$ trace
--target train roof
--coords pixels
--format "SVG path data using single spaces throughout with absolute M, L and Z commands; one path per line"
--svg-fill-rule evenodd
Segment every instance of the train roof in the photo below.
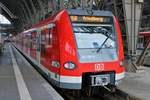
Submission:
M 67 11 L 69 15 L 76 15 L 81 16 L 79 15 L 84 16 L 113 16 L 113 14 L 109 11 L 94 10 L 79 9 L 64 9 L 60 10 L 60 11 L 56 13 L 51 15 L 51 17 L 48 17 L 48 18 L 44 20 L 39 22 L 40 23 L 35 24 L 29 29 L 23 32 L 25 33 L 31 31 L 37 30 L 38 28 L 39 27 L 40 27 L 45 24 L 48 24 L 51 20 L 52 22 L 53 17 L 54 17 L 59 13 L 62 11 L 66 10 Z
M 87 10 L 83 9 L 85 10 L 81 9 L 69 9 L 67 10 L 70 16 L 71 15 L 82 15 L 80 16 L 84 15 L 87 16 L 85 15 L 98 16 L 113 16 L 113 14 L 109 11 L 93 10 Z

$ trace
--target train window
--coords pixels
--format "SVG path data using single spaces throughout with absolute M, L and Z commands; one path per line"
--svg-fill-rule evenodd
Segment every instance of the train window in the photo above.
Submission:
M 52 29 L 49 29 L 49 45 L 52 45 Z
M 31 33 L 33 34 L 33 47 L 35 50 L 37 46 L 36 45 L 37 38 L 36 33 L 36 32 Z
M 73 23 L 72 26 L 73 26 L 73 30 L 76 41 L 79 57 L 80 62 L 91 62 L 108 61 L 112 61 L 116 60 L 118 56 L 117 49 L 116 33 L 114 28 L 113 23 L 106 23 L 102 24 L 96 23 Z
M 75 34 L 77 42 L 78 48 L 99 48 L 100 46 L 101 45 L 102 45 L 104 40 L 107 39 L 107 41 L 103 47 L 101 48 L 115 48 L 115 38 L 113 27 L 112 25 L 98 25 L 90 24 L 92 25 L 79 24 L 81 25 L 77 24 L 79 25 L 75 24 L 77 25 L 74 24 L 73 30 Z M 104 37 L 103 38 L 103 39 L 100 38 Z M 98 45 L 95 45 L 96 44 Z
M 28 33 L 27 35 L 28 43 L 28 47 L 31 48 L 32 48 L 32 38 L 31 33 Z
M 45 43 L 46 41 L 46 37 L 44 33 L 43 35 L 42 33 L 41 38 L 42 43 Z

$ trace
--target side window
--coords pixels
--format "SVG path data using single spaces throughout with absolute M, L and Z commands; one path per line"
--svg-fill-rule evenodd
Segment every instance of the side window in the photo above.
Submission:
M 43 34 L 41 34 L 41 40 L 42 44 L 45 44 L 46 40 L 46 38 L 45 33 Z
M 53 38 L 52 33 L 52 28 L 50 28 L 49 31 L 49 41 L 48 39 L 49 45 L 53 46 L 52 45 L 52 36 Z

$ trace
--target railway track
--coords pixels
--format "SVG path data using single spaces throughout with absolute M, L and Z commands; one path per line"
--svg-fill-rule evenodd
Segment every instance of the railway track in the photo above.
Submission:
M 88 96 L 84 95 L 84 93 L 80 93 L 82 94 L 79 96 L 72 96 L 71 94 L 61 93 L 61 94 L 65 99 L 66 100 L 143 100 L 138 98 L 137 98 L 126 93 L 119 89 L 116 89 L 116 92 L 112 93 L 108 91 L 107 92 L 105 91 L 102 95 L 98 95 Z

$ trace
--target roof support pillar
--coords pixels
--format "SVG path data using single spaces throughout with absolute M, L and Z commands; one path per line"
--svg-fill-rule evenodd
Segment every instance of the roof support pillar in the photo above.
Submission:
M 125 15 L 124 13 L 126 20 L 125 18 L 126 24 L 126 30 L 127 34 L 128 46 L 129 55 L 134 57 L 135 55 L 136 57 L 136 51 L 137 41 L 139 29 L 139 25 L 141 20 L 142 4 L 143 3 L 138 2 L 138 0 L 125 0 L 125 1 L 123 0 L 124 11 Z
M 125 1 L 123 0 L 124 10 L 125 10 L 124 13 L 125 11 L 126 28 L 127 36 L 128 44 L 128 48 L 130 60 L 128 61 L 131 61 L 128 67 L 132 67 L 128 70 L 132 70 L 131 71 L 134 69 L 136 73 L 138 71 L 136 70 L 141 70 L 140 67 L 141 66 L 135 66 L 136 59 L 137 53 L 136 55 L 137 44 L 139 29 L 140 21 L 141 23 L 142 2 L 139 2 L 139 0 L 125 0 Z M 135 67 L 137 68 L 134 68 Z

